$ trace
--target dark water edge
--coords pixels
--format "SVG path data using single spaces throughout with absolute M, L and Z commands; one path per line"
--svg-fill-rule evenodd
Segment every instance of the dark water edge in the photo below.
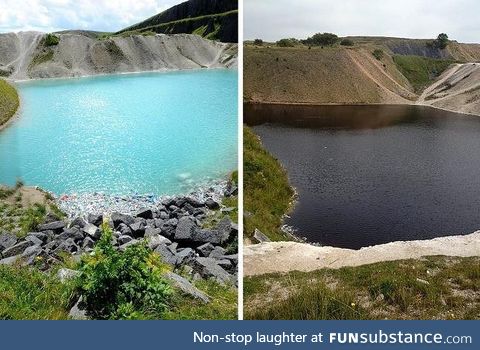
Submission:
M 291 182 L 298 192 L 298 203 L 285 223 L 294 227 L 298 236 L 322 245 L 356 249 L 367 246 L 402 240 L 429 239 L 442 236 L 468 234 L 480 229 L 480 117 L 459 114 L 424 106 L 406 105 L 325 106 L 245 104 L 244 109 L 244 120 L 260 137 L 266 149 L 279 159 L 287 170 Z

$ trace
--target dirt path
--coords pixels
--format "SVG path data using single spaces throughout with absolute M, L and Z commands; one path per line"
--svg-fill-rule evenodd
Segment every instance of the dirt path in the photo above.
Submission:
M 443 237 L 428 240 L 406 241 L 400 241 L 353 250 L 331 247 L 319 247 L 303 243 L 289 242 L 270 242 L 247 246 L 244 246 L 244 275 L 248 276 L 276 272 L 284 272 L 296 270 L 301 271 L 311 271 L 323 268 L 340 268 L 346 266 L 357 266 L 379 262 L 415 258 L 437 255 L 469 257 L 467 256 L 480 256 L 480 231 L 468 235 Z

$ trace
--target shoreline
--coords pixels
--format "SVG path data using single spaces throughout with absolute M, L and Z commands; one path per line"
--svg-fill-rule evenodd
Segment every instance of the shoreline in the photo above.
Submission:
M 469 234 L 440 237 L 426 240 L 398 241 L 366 247 L 356 250 L 326 246 L 316 246 L 308 243 L 290 242 L 268 242 L 252 245 L 244 246 L 244 276 L 250 276 L 271 273 L 283 273 L 293 271 L 301 271 L 305 272 L 328 268 L 336 269 L 349 266 L 357 266 L 366 265 L 378 262 L 411 259 L 419 259 L 425 256 L 432 256 L 436 255 L 469 257 L 474 256 L 480 256 L 480 230 Z
M 11 83 L 16 84 L 20 84 L 32 82 L 50 81 L 57 80 L 81 79 L 88 78 L 115 76 L 129 75 L 144 74 L 154 73 L 163 74 L 169 73 L 190 72 L 198 72 L 206 70 L 238 70 L 238 66 L 233 66 L 229 67 L 211 67 L 189 68 L 173 68 L 169 69 L 167 68 L 154 70 L 123 72 L 102 73 L 73 76 L 51 77 L 45 78 L 15 79 L 4 78 L 5 80 Z
M 205 201 L 210 198 L 217 202 L 221 203 L 226 194 L 229 190 L 229 180 L 223 179 L 198 187 L 188 193 L 166 194 L 130 194 L 120 195 L 108 194 L 100 192 L 86 193 L 74 193 L 57 195 L 47 191 L 53 198 L 56 205 L 71 219 L 80 216 L 84 216 L 90 214 L 110 214 L 113 212 L 119 212 L 123 214 L 132 215 L 141 209 L 148 208 L 150 209 L 158 207 L 161 203 L 172 199 L 185 198 L 192 198 L 201 201 Z
M 462 112 L 454 110 L 436 106 L 425 103 L 327 103 L 305 102 L 286 102 L 264 101 L 243 101 L 244 104 L 259 105 L 269 105 L 302 106 L 319 106 L 317 107 L 326 106 L 383 106 L 381 105 L 390 106 L 418 106 L 429 107 L 440 110 L 453 113 L 471 116 L 475 116 L 480 117 L 480 113 L 478 114 L 466 112 Z

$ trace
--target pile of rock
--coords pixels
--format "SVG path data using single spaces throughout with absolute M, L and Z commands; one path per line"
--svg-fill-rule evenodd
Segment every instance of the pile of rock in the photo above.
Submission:
M 83 253 L 90 252 L 101 235 L 100 225 L 107 220 L 114 231 L 113 244 L 121 250 L 144 239 L 149 248 L 159 254 L 164 262 L 191 274 L 195 278 L 212 278 L 223 284 L 236 284 L 238 254 L 228 254 L 226 248 L 238 236 L 238 226 L 225 217 L 212 228 L 202 228 L 201 222 L 207 217 L 208 210 L 219 209 L 219 203 L 209 197 L 205 201 L 190 197 L 175 197 L 166 199 L 154 207 L 140 209 L 135 216 L 116 212 L 105 218 L 102 214 L 89 214 L 84 217 L 77 217 L 70 221 L 50 221 L 38 226 L 35 232 L 28 233 L 25 238 L 19 239 L 14 235 L 6 233 L 0 235 L 0 264 L 11 264 L 18 261 L 25 265 L 35 265 L 46 270 L 54 262 L 62 259 L 63 254 L 71 254 L 78 257 Z

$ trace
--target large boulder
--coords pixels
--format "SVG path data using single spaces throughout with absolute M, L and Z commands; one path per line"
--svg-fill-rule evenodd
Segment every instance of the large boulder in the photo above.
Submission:
M 67 228 L 63 230 L 63 232 L 56 237 L 56 239 L 61 240 L 65 240 L 69 238 L 71 238 L 76 242 L 82 241 L 84 238 L 84 233 L 82 233 L 81 229 L 76 227 L 70 227 L 72 228 Z M 90 224 L 85 224 L 88 225 L 92 225 Z M 85 225 L 82 227 L 85 228 Z
M 257 229 L 255 229 L 253 237 L 258 243 L 266 242 L 270 242 L 270 239 L 264 234 L 259 230 Z
M 132 229 L 132 235 L 137 238 L 143 237 L 145 233 L 145 223 L 142 221 L 138 221 L 130 225 L 131 231 Z
M 208 198 L 205 202 L 205 204 L 209 209 L 216 210 L 220 208 L 220 207 L 219 203 L 212 199 L 213 198 Z
M 180 250 L 175 254 L 176 264 L 178 266 L 180 266 L 184 264 L 187 264 L 192 261 L 195 257 L 195 253 L 193 249 L 189 248 L 185 248 Z
M 156 247 L 154 251 L 161 257 L 162 261 L 166 263 L 171 265 L 175 265 L 176 263 L 176 258 L 174 254 L 167 246 L 166 244 L 161 244 Z
M 186 216 L 180 218 L 177 225 L 174 238 L 175 238 L 175 240 L 183 241 L 187 240 L 189 241 L 193 241 L 194 239 L 195 232 L 196 228 L 197 227 L 195 223 L 190 217 Z
M 102 224 L 103 220 L 103 215 L 101 214 L 88 214 L 87 218 L 87 222 L 92 224 L 96 226 L 100 226 Z
M 166 220 L 161 227 L 162 233 L 162 235 L 167 236 L 165 237 L 170 238 L 174 237 L 178 221 L 176 218 L 172 218 L 167 220 Z
M 22 241 L 4 250 L 1 254 L 2 258 L 6 258 L 21 254 L 29 247 L 35 245 L 30 241 Z
M 119 212 L 115 212 L 111 214 L 111 219 L 113 223 L 115 228 L 116 228 L 122 223 L 129 226 L 135 222 L 135 220 L 132 216 L 124 214 L 118 213 Z
M 215 247 L 210 243 L 206 243 L 202 245 L 201 244 L 198 248 L 197 246 L 197 251 L 204 257 L 208 257 L 209 253 L 213 251 Z
M 217 264 L 216 260 L 212 258 L 198 257 L 195 260 L 195 264 L 196 268 L 203 278 L 212 278 L 221 284 L 231 284 L 235 282 L 233 276 L 228 273 L 227 271 Z
M 85 226 L 86 222 L 82 217 L 77 217 L 73 220 L 72 220 L 69 226 L 70 227 L 74 227 L 83 228 Z
M 163 275 L 166 279 L 171 281 L 173 285 L 179 289 L 184 293 L 192 297 L 201 301 L 206 304 L 210 302 L 209 297 L 202 292 L 193 285 L 187 280 L 181 276 L 172 272 L 168 272 Z
M 63 230 L 65 226 L 65 222 L 61 221 L 55 221 L 48 223 L 39 225 L 38 228 L 39 231 L 46 231 L 50 230 L 56 232 L 54 233 L 59 233 Z
M 146 235 L 145 238 L 146 238 L 148 247 L 152 250 L 155 250 L 160 244 L 168 245 L 172 243 L 169 239 L 158 234 L 154 235 Z
M 2 233 L 4 234 L 0 234 L 0 252 L 6 249 L 11 247 L 16 244 L 18 240 L 16 236 L 12 234 L 6 233 Z
M 137 212 L 136 216 L 139 217 L 146 219 L 153 219 L 153 213 L 151 209 L 147 208 L 142 208 Z
M 96 226 L 90 223 L 88 223 L 84 226 L 83 230 L 86 234 L 96 240 L 97 239 L 99 239 L 101 235 L 101 233 L 100 229 Z

